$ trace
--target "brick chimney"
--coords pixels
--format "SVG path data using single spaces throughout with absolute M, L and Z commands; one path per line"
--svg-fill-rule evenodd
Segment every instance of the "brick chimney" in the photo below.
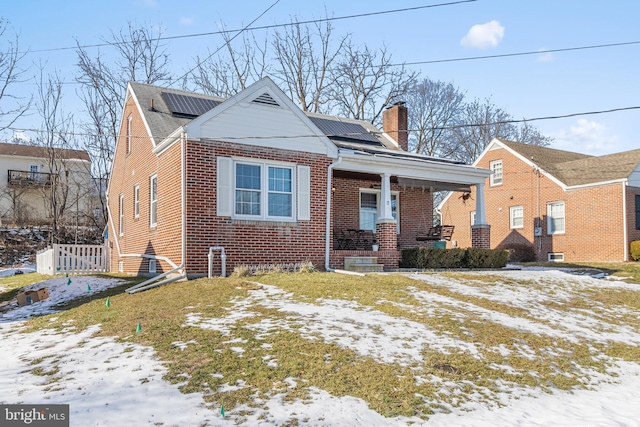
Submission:
M 396 141 L 401 149 L 408 152 L 408 111 L 403 102 L 397 102 L 392 106 L 387 108 L 383 113 L 383 131 Z

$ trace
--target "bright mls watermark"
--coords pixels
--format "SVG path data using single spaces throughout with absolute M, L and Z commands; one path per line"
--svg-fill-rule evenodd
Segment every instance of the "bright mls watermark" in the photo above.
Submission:
M 12 405 L 0 405 L 0 427 L 28 426 L 39 427 L 69 427 L 69 405 L 63 404 L 43 405 L 21 404 L 16 404 Z

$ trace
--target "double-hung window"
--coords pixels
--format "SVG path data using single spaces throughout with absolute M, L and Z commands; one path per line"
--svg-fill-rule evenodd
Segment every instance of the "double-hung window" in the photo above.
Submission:
M 122 193 L 119 197 L 119 234 L 120 236 L 124 235 L 124 196 Z
M 560 234 L 565 232 L 565 206 L 564 202 L 555 202 L 547 204 L 547 234 Z
M 140 214 L 139 205 L 139 198 L 140 194 L 139 189 L 139 185 L 135 185 L 134 188 L 134 218 L 139 218 L 139 212 Z
M 157 214 L 158 192 L 157 179 L 157 175 L 152 175 L 150 178 L 150 226 L 155 228 L 157 225 Z
M 523 228 L 523 207 L 521 206 L 512 206 L 514 207 L 510 207 L 510 228 L 513 229 L 519 228 Z
M 501 185 L 503 181 L 503 167 L 502 160 L 498 160 L 490 162 L 490 169 L 493 173 L 490 178 L 490 185 L 493 186 L 497 185 Z
M 250 219 L 294 221 L 294 182 L 295 178 L 293 165 L 278 164 L 236 161 L 234 174 L 235 180 L 234 217 Z

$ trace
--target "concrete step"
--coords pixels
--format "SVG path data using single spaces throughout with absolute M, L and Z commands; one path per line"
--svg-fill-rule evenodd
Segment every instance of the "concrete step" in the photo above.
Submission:
M 378 272 L 384 272 L 383 267 L 385 267 L 381 264 L 355 264 L 350 267 L 349 271 L 353 271 L 361 273 Z
M 377 257 L 369 256 L 349 256 L 344 258 L 344 269 L 348 271 L 365 272 L 379 272 L 383 271 L 383 265 L 377 263 Z

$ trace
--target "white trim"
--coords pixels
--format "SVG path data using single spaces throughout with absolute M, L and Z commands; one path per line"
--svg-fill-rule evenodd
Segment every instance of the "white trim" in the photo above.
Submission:
M 148 264 L 148 272 L 151 273 L 156 273 L 157 267 L 157 261 L 154 259 L 149 259 Z
M 132 137 L 133 139 L 132 130 L 132 119 L 133 121 L 132 113 L 130 113 L 127 118 L 126 129 L 126 154 L 130 154 L 132 150 Z
M 623 231 L 623 261 L 629 261 L 629 253 L 628 230 L 628 224 L 627 219 L 628 221 L 627 202 L 626 197 L 627 195 L 626 190 L 626 186 L 624 183 L 622 186 L 622 201 L 623 207 L 622 211 Z M 634 210 L 634 223 L 635 221 L 635 208 Z
M 124 194 L 121 193 L 119 196 L 119 207 L 118 205 L 119 213 L 119 224 L 118 233 L 119 237 L 124 235 Z
M 565 234 L 566 230 L 566 203 L 562 200 L 558 200 L 560 201 L 548 202 L 546 203 L 547 209 L 547 235 L 552 235 Z M 563 212 L 563 220 L 564 222 L 562 231 L 555 231 L 551 232 L 551 224 L 552 218 L 550 210 L 552 205 L 559 205 L 562 204 Z
M 524 209 L 522 205 L 517 205 L 519 206 L 511 206 L 510 209 L 509 221 L 510 223 L 510 229 L 520 229 L 524 228 Z M 522 215 L 519 217 L 522 221 L 522 225 L 514 225 L 514 219 L 516 218 L 514 215 L 514 211 L 518 209 L 521 211 Z
M 489 165 L 489 170 L 493 172 L 490 176 L 490 186 L 499 186 L 503 184 L 503 175 L 504 177 L 503 163 L 502 159 L 498 159 L 498 160 L 491 161 Z M 499 181 L 497 181 L 497 174 L 494 170 L 494 166 L 496 166 L 499 165 L 500 167 Z
M 585 184 L 572 186 L 566 186 L 565 191 L 577 190 L 586 188 L 602 186 L 615 184 L 618 183 L 627 183 L 627 179 L 623 179 L 619 179 L 594 183 Z
M 476 215 L 476 211 L 474 210 L 475 211 L 470 211 L 470 225 L 473 227 L 475 225 Z
M 236 157 L 232 157 L 232 181 L 231 185 L 232 195 L 232 202 L 231 215 L 232 219 L 256 221 L 283 222 L 296 222 L 297 218 L 297 169 L 295 163 L 252 158 Z M 237 180 L 236 167 L 239 164 L 260 166 L 260 215 L 236 214 L 235 197 L 237 189 L 236 178 Z M 270 216 L 268 212 L 268 196 L 270 192 L 268 188 L 270 167 L 289 169 L 291 172 L 291 217 Z
M 551 252 L 547 254 L 548 256 L 548 262 L 564 262 L 564 253 L 562 252 Z M 551 259 L 554 258 L 557 257 L 556 259 Z
M 149 176 L 149 225 L 151 229 L 157 227 L 158 211 L 157 209 L 158 205 L 158 177 L 157 172 Z M 153 183 L 155 179 L 155 184 L 156 190 L 155 201 L 153 198 Z M 155 221 L 153 219 L 155 213 Z
M 135 183 L 134 188 L 134 218 L 139 218 L 140 216 L 140 185 Z

